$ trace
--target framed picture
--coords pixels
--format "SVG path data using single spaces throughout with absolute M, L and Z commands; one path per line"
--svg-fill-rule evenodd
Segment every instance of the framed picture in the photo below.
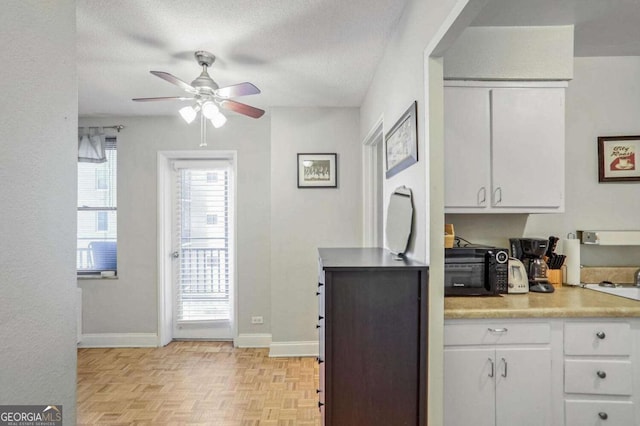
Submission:
M 385 139 L 386 161 L 386 177 L 387 179 L 405 169 L 418 161 L 417 134 L 417 117 L 416 113 L 417 107 L 417 103 L 415 100 L 413 103 L 386 135 Z
M 640 153 L 640 136 L 607 136 L 598 138 L 599 182 L 640 181 L 640 165 L 637 161 L 638 153 Z
M 337 188 L 337 153 L 299 153 L 297 156 L 297 170 L 298 188 Z

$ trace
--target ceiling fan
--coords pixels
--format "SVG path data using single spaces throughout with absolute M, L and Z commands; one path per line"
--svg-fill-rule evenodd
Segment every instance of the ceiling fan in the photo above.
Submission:
M 253 84 L 246 82 L 220 88 L 216 82 L 209 76 L 207 69 L 215 62 L 215 57 L 212 53 L 205 51 L 195 51 L 195 57 L 202 70 L 201 74 L 189 84 L 169 73 L 160 71 L 149 71 L 154 75 L 174 84 L 194 96 L 188 97 L 168 97 L 134 98 L 133 101 L 141 102 L 158 101 L 193 101 L 192 105 L 180 109 L 180 114 L 189 124 L 194 120 L 199 110 L 203 117 L 209 118 L 215 127 L 221 127 L 226 121 L 226 117 L 220 113 L 219 108 L 230 110 L 256 119 L 261 117 L 265 112 L 264 110 L 229 99 L 235 97 L 259 94 L 260 90 Z

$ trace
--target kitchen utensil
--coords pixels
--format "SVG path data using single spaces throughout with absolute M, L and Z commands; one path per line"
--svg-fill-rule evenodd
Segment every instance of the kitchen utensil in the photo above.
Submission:
M 509 276 L 508 277 L 508 294 L 515 294 L 528 293 L 529 289 L 528 278 L 525 266 L 521 261 L 515 258 L 510 257 L 508 263 Z

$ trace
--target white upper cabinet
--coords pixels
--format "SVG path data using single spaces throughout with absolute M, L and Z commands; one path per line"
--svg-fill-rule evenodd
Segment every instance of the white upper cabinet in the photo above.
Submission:
M 445 93 L 445 209 L 447 213 L 527 213 L 562 212 L 564 208 L 564 134 L 565 128 L 564 83 L 552 83 L 446 82 Z

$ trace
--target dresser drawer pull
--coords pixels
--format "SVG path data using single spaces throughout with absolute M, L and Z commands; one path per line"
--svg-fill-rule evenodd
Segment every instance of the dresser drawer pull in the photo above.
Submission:
M 494 363 L 492 359 L 490 358 L 488 358 L 488 360 L 490 364 L 491 368 L 488 377 L 494 377 Z
M 606 378 L 606 373 L 607 372 L 599 370 L 601 371 L 597 371 L 597 376 L 602 379 Z
M 607 420 L 608 418 L 608 414 L 605 412 L 599 412 L 598 414 L 599 418 L 603 420 Z
M 488 331 L 494 333 L 505 333 L 509 330 L 506 328 L 488 328 Z
M 599 331 L 601 332 L 597 332 L 596 335 L 599 339 L 605 339 L 606 335 L 603 331 Z

